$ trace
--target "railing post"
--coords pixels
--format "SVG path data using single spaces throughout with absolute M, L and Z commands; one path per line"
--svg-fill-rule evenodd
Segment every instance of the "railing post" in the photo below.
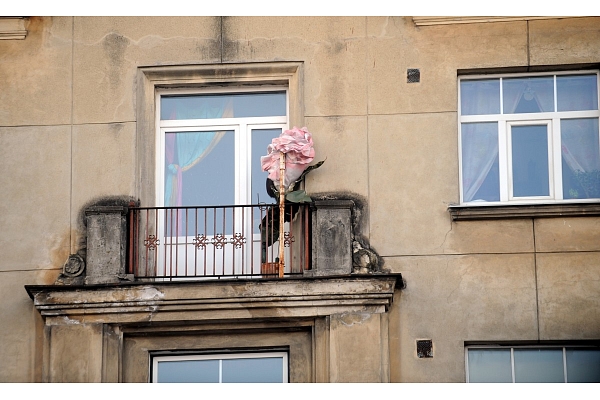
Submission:
M 86 209 L 85 213 L 87 224 L 87 241 L 86 274 L 85 284 L 116 283 L 123 279 L 133 279 L 133 276 L 126 275 L 127 227 L 126 216 L 129 208 L 120 206 L 95 206 Z
M 314 207 L 312 213 L 312 270 L 304 271 L 304 275 L 317 276 L 346 275 L 352 273 L 352 210 L 355 202 L 349 200 L 319 200 L 314 202 Z

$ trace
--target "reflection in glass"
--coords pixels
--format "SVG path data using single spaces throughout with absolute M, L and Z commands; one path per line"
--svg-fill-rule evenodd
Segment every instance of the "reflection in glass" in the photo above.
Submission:
M 585 382 L 592 383 L 600 383 L 600 349 L 567 349 L 566 352 L 567 374 L 567 382 L 577 382 L 581 383 Z
M 579 75 L 557 76 L 557 105 L 558 111 L 598 110 L 598 97 L 597 74 L 591 74 L 589 75 Z
M 473 115 L 496 114 L 500 113 L 500 79 L 484 79 L 480 80 L 460 80 L 461 104 L 461 115 Z
M 269 358 L 253 358 L 223 359 L 222 383 L 283 383 L 283 357 L 271 357 Z
M 165 206 L 219 205 L 229 205 L 234 203 L 234 131 L 223 131 L 221 132 L 188 132 L 166 133 L 165 138 Z
M 542 383 L 549 382 L 564 382 L 564 376 L 563 353 L 562 349 L 514 349 L 515 378 L 515 382 L 538 382 Z
M 469 382 L 493 383 L 506 382 L 512 382 L 511 362 L 510 349 L 469 349 L 468 356 Z
M 230 205 L 235 204 L 234 139 L 234 131 L 208 132 L 181 132 L 165 133 L 165 192 L 164 204 L 169 207 L 178 206 L 197 206 Z M 229 215 L 228 222 L 221 216 L 208 215 L 206 219 L 203 213 L 198 214 L 181 210 L 175 210 L 167 212 L 165 224 L 166 232 L 169 236 L 176 232 L 180 235 L 184 234 L 187 225 L 187 234 L 195 234 L 196 226 L 201 227 L 207 224 L 207 233 L 224 233 L 232 231 L 232 225 L 231 210 L 227 211 Z M 220 226 L 214 227 L 215 222 L 220 225 L 225 224 L 225 230 Z
M 567 199 L 588 198 L 600 198 L 600 163 L 599 126 L 597 118 L 589 118 L 585 119 L 577 119 L 561 120 L 561 144 L 563 183 L 563 198 Z
M 549 196 L 549 175 L 548 144 L 547 125 L 528 125 L 526 126 L 512 126 L 511 135 L 513 197 L 542 196 Z
M 503 88 L 503 114 L 524 113 L 550 112 L 554 111 L 554 81 L 552 76 L 547 77 L 511 78 L 504 78 L 502 82 Z
M 161 120 L 203 119 L 222 118 L 233 118 L 279 116 L 286 116 L 286 91 L 279 92 L 264 92 L 252 93 L 187 95 L 161 96 Z
M 219 383 L 219 360 L 178 360 L 176 361 L 159 361 L 157 364 L 157 382 L 162 383 Z
M 470 123 L 461 125 L 462 169 L 463 197 L 463 202 L 478 201 L 500 201 L 499 182 L 498 153 L 498 125 L 495 121 L 490 123 Z

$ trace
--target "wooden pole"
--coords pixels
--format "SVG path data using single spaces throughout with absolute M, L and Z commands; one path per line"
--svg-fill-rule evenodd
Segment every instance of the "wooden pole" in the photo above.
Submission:
M 285 174 L 285 153 L 280 152 L 280 174 L 279 197 L 279 214 L 280 218 L 279 231 L 279 278 L 283 278 L 284 274 L 285 261 L 284 260 L 284 239 L 285 195 L 285 186 L 284 182 Z

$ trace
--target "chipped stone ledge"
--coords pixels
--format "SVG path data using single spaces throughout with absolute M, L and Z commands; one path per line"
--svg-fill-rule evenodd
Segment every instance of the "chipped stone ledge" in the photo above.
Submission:
M 129 323 L 158 322 L 236 320 L 313 317 L 350 312 L 385 313 L 392 303 L 394 292 L 403 286 L 401 274 L 382 274 L 365 276 L 258 280 L 249 279 L 187 282 L 139 283 L 116 285 L 89 285 L 83 286 L 29 285 L 25 287 L 36 307 L 46 321 L 46 325 L 55 325 L 79 323 Z

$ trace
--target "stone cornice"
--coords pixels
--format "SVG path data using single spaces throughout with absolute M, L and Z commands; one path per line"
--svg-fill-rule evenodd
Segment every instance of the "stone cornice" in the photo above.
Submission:
M 22 40 L 26 38 L 28 32 L 26 28 L 27 17 L 0 17 L 0 40 Z
M 573 17 L 549 16 L 474 16 L 445 16 L 441 17 L 421 16 L 411 17 L 416 26 L 447 25 L 455 24 L 478 23 L 501 22 L 506 22 L 523 21 L 545 19 L 572 18 Z
M 280 318 L 313 317 L 350 312 L 361 312 L 384 313 L 391 304 L 396 287 L 402 288 L 402 278 L 400 274 L 383 274 L 379 275 L 358 275 L 328 278 L 314 278 L 249 280 L 230 280 L 190 282 L 138 283 L 113 285 L 62 286 L 58 285 L 31 285 L 24 287 L 34 300 L 35 306 L 46 320 L 47 325 L 91 323 L 116 323 L 121 324 L 147 322 L 197 322 L 223 320 L 275 319 Z

